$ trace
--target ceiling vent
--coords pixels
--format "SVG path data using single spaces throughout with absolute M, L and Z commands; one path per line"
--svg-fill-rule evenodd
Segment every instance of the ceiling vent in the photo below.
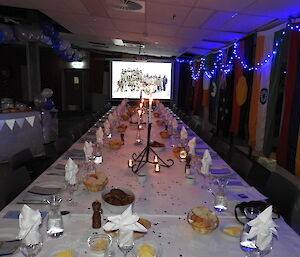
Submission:
M 145 48 L 145 44 L 140 42 L 135 41 L 131 41 L 123 40 L 124 46 L 134 48 Z
M 144 1 L 136 0 L 107 0 L 107 5 L 111 6 L 113 9 L 121 11 L 134 12 L 145 13 L 145 3 Z

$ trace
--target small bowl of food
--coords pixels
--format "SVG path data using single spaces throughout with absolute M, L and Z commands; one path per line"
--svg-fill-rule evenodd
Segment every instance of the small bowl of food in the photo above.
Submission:
M 123 213 L 129 206 L 129 205 L 133 203 L 135 199 L 135 196 L 133 192 L 127 189 L 123 188 L 114 188 L 110 189 L 105 189 L 102 194 L 103 204 L 104 208 L 105 208 L 112 212 L 112 213 L 119 214 Z
M 128 121 L 129 119 L 129 115 L 125 114 L 121 115 L 121 117 L 124 121 Z
M 159 118 L 160 117 L 160 113 L 156 112 L 154 112 L 153 115 L 155 118 Z
M 146 240 L 144 239 L 135 244 L 134 252 L 136 257 L 158 257 L 162 256 L 162 249 L 158 243 L 156 241 L 152 240 Z
M 170 137 L 172 135 L 167 131 L 161 131 L 160 134 L 161 138 L 166 139 Z
M 156 124 L 159 126 L 163 125 L 164 124 L 164 120 L 156 120 Z
M 88 237 L 88 238 L 87 242 L 90 250 L 98 254 L 103 254 L 104 257 L 105 255 L 110 247 L 111 247 L 112 242 L 112 238 L 109 234 L 103 233 L 95 233 Z
M 118 126 L 117 129 L 119 133 L 124 133 L 126 131 L 127 127 L 127 125 L 123 124 L 122 124 Z
M 96 172 L 95 174 L 91 174 L 87 176 L 87 177 L 83 179 L 83 182 L 89 192 L 98 192 L 103 190 L 107 184 L 108 183 L 108 179 L 106 175 L 102 172 Z
M 114 150 L 118 150 L 120 149 L 122 145 L 122 141 L 120 140 L 110 140 L 109 143 L 109 147 Z
M 204 206 L 199 206 L 194 208 L 188 213 L 187 218 L 188 223 L 190 224 L 193 229 L 201 234 L 207 234 L 211 232 L 217 228 L 219 224 L 219 220 L 215 213 L 211 210 Z
M 180 147 L 178 146 L 174 148 L 173 147 L 172 151 L 175 158 L 179 158 L 180 154 L 180 153 L 183 149 L 183 147 Z

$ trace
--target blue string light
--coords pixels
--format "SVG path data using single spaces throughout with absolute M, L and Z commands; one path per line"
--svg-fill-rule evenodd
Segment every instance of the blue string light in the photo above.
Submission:
M 231 54 L 229 58 L 226 63 L 222 63 L 222 58 L 223 60 L 224 53 L 222 49 L 218 50 L 218 54 L 216 55 L 216 59 L 213 64 L 213 67 L 211 71 L 207 70 L 205 66 L 206 58 L 202 57 L 200 60 L 199 68 L 195 71 L 194 65 L 194 61 L 185 59 L 176 58 L 175 61 L 179 63 L 189 63 L 190 65 L 191 76 L 193 80 L 198 80 L 201 75 L 202 70 L 206 76 L 211 79 L 217 72 L 218 69 L 226 75 L 232 72 L 233 66 L 235 60 L 239 61 L 245 71 L 257 71 L 270 62 L 278 52 L 279 45 L 282 43 L 283 39 L 286 34 L 288 29 L 294 31 L 300 32 L 300 25 L 292 25 L 288 23 L 285 29 L 282 31 L 280 39 L 276 42 L 274 48 L 271 53 L 267 54 L 265 58 L 261 62 L 257 62 L 252 66 L 248 64 L 245 60 L 242 60 L 242 57 L 238 53 L 238 48 L 239 44 L 236 42 L 233 43 L 233 49 Z

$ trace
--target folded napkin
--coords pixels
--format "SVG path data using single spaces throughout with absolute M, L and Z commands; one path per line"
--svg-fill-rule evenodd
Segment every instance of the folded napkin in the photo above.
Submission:
M 40 214 L 39 210 L 34 210 L 29 207 L 30 206 L 24 205 L 22 208 L 19 218 L 19 222 L 20 230 L 17 239 L 23 240 L 26 246 L 27 245 L 33 245 L 38 244 L 41 240 L 41 236 L 39 232 L 39 227 L 42 221 L 41 212 Z
M 104 129 L 106 134 L 109 134 L 110 132 L 110 124 L 107 119 L 104 123 Z
M 139 223 L 138 222 L 139 218 L 136 214 L 132 214 L 132 205 L 131 205 L 120 215 L 113 216 L 106 218 L 109 220 L 108 221 L 103 227 L 104 230 L 107 231 L 119 230 L 119 234 L 120 246 L 130 243 L 133 241 L 133 233 L 134 231 L 141 232 L 147 232 L 147 230 L 144 226 Z
M 189 148 L 189 152 L 191 155 L 195 155 L 196 140 L 196 137 L 193 137 L 188 143 Z
M 103 134 L 103 129 L 100 127 L 96 132 L 97 143 L 103 144 L 103 138 L 104 132 Z
M 85 141 L 84 145 L 83 150 L 85 154 L 85 158 L 88 159 L 88 157 L 92 156 L 93 154 L 93 143 L 91 142 Z
M 173 119 L 172 124 L 173 129 L 176 130 L 177 130 L 178 125 L 178 121 L 177 123 L 176 119 Z
M 188 136 L 188 134 L 185 127 L 183 126 L 181 129 L 180 136 L 181 140 L 185 140 Z
M 206 175 L 209 174 L 209 168 L 212 163 L 212 159 L 210 154 L 208 150 L 206 149 L 203 156 L 202 161 L 202 166 L 200 171 L 201 173 Z
M 254 219 L 252 220 L 247 223 L 251 228 L 248 234 L 248 238 L 251 239 L 255 237 L 256 237 L 256 246 L 262 251 L 266 249 L 270 244 L 272 240 L 273 234 L 277 236 L 278 236 L 277 229 L 278 226 L 275 224 L 272 218 L 272 206 L 270 206 L 267 208 L 260 214 Z
M 76 184 L 76 173 L 77 175 L 79 168 L 78 170 L 78 165 L 70 158 L 69 158 L 65 166 L 65 179 L 69 184 L 74 185 Z

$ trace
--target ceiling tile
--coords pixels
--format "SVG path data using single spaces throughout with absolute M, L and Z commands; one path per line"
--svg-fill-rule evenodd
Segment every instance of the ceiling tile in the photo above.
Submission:
M 201 41 L 196 44 L 194 46 L 198 48 L 209 49 L 211 49 L 223 47 L 226 45 L 223 43 L 216 42 L 206 41 Z
M 247 34 L 242 33 L 228 32 L 218 31 L 202 29 L 202 33 L 204 36 L 204 38 L 202 39 L 214 41 L 227 42 L 237 40 L 246 35 Z
M 203 31 L 199 29 L 189 28 L 188 28 L 183 27 L 179 29 L 176 35 L 177 37 L 187 39 L 192 39 L 196 41 L 202 40 L 205 35 L 201 32 Z
M 198 1 L 196 0 L 151 0 L 152 3 L 169 4 L 169 5 L 184 6 L 190 7 L 194 6 L 194 4 Z
M 104 30 L 115 30 L 116 28 L 112 22 L 111 19 L 107 18 L 99 17 L 91 17 L 93 18 L 88 21 L 89 26 L 94 29 L 99 31 L 100 32 Z
M 113 19 L 113 23 L 114 23 L 117 29 L 118 30 L 124 32 L 142 33 L 145 33 L 145 25 L 143 22 L 129 21 L 124 22 L 124 20 L 117 19 Z
M 244 13 L 273 17 L 278 18 L 282 18 L 284 19 L 290 17 L 288 16 L 293 16 L 298 17 L 300 12 L 300 4 L 299 0 L 289 0 L 285 1 L 281 0 L 257 0 L 257 1 L 247 8 L 242 11 Z
M 187 27 L 199 28 L 214 12 L 213 10 L 203 9 L 197 8 L 193 8 L 185 20 L 183 25 Z
M 257 0 L 225 0 L 227 1 L 221 0 L 198 0 L 196 6 L 199 7 L 216 10 L 228 11 L 237 12 L 248 6 Z
M 123 19 L 126 20 L 141 21 L 145 21 L 145 13 L 135 12 L 130 12 L 113 9 L 108 7 L 107 9 L 106 7 L 106 11 L 111 18 Z
M 81 2 L 85 7 L 90 15 L 94 16 L 103 17 L 107 17 L 107 13 L 106 12 L 103 4 L 101 4 L 101 1 L 97 0 L 80 0 Z
M 208 53 L 209 53 L 210 50 L 198 48 L 191 48 L 187 49 L 186 53 L 189 53 L 197 55 L 204 55 Z
M 160 23 L 178 25 L 183 24 L 184 21 L 191 9 L 190 7 L 181 7 L 173 5 L 166 5 L 149 2 L 146 6 L 146 14 L 147 22 Z
M 219 11 L 215 13 L 201 26 L 201 28 L 212 29 L 219 29 L 222 24 L 231 19 L 237 13 L 229 12 L 221 12 Z
M 169 36 L 175 36 L 177 29 L 178 31 L 178 26 L 168 25 L 164 24 L 148 23 L 147 26 L 147 31 L 149 35 Z
M 260 16 L 254 16 L 243 14 L 239 14 L 230 20 L 224 23 L 220 28 L 221 29 L 227 31 L 242 32 L 246 32 L 244 33 L 250 32 L 267 23 L 273 20 L 273 18 Z

